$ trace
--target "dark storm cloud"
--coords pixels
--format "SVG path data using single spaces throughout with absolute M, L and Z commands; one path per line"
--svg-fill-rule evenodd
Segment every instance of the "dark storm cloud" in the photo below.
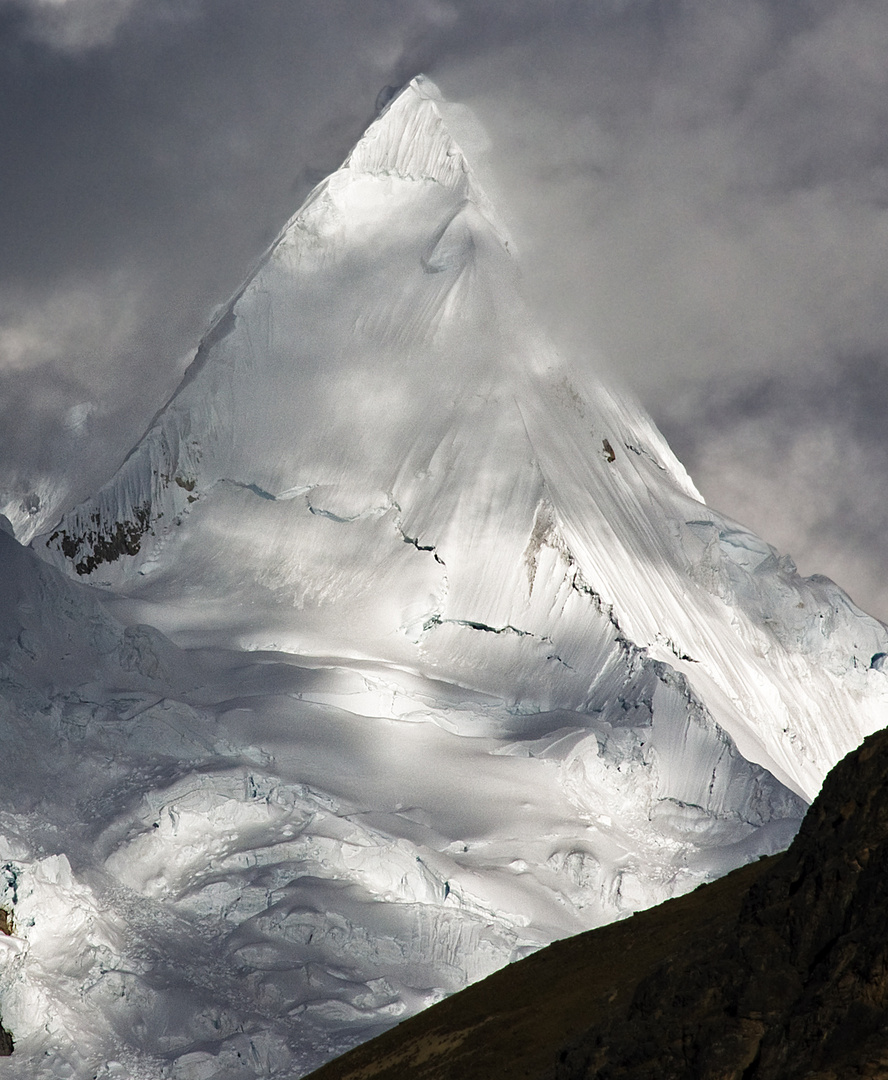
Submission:
M 888 9 L 878 2 L 576 2 L 392 0 L 369 3 L 221 0 L 187 4 L 140 0 L 0 0 L 0 236 L 1 468 L 11 508 L 39 491 L 57 503 L 86 492 L 108 473 L 173 387 L 212 309 L 223 302 L 315 181 L 336 166 L 369 120 L 377 91 L 426 69 L 449 97 L 471 103 L 491 134 L 490 173 L 523 251 L 529 288 L 557 339 L 619 375 L 642 396 L 711 501 L 794 554 L 804 570 L 836 576 L 866 608 L 888 614 L 882 579 L 888 486 L 888 436 L 882 434 L 888 331 L 884 255 L 888 233 Z

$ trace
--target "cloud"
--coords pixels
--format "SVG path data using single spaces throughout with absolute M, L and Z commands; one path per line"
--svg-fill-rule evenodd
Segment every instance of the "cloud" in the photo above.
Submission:
M 121 0 L 0 0 L 2 4 L 17 11 L 23 19 L 23 29 L 26 36 L 61 52 L 74 54 L 112 45 L 126 24 L 135 17 L 167 24 L 191 17 L 200 9 L 197 0 Z
M 836 580 L 864 607 L 877 613 L 888 611 L 888 591 L 884 571 L 884 538 L 888 530 L 888 448 L 884 436 L 884 419 L 888 411 L 888 384 L 883 357 L 846 357 L 840 365 L 804 380 L 770 375 L 757 382 L 739 383 L 729 390 L 713 384 L 710 398 L 698 409 L 706 424 L 663 426 L 685 458 L 696 463 L 695 478 L 703 491 L 718 493 L 720 505 L 731 504 L 733 515 L 766 537 L 781 550 L 794 551 L 803 573 L 825 572 Z

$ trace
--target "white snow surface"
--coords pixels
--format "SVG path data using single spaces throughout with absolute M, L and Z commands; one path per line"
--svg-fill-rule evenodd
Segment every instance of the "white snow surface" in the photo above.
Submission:
M 313 192 L 204 339 L 182 385 L 109 484 L 28 549 L 0 532 L 0 868 L 15 935 L 0 939 L 0 1017 L 17 1041 L 6 1075 L 27 1078 L 115 1076 L 196 1080 L 297 1076 L 449 992 L 554 939 L 632 913 L 787 844 L 826 771 L 867 733 L 888 724 L 888 632 L 825 578 L 804 579 L 765 542 L 708 508 L 650 420 L 635 403 L 579 376 L 584 365 L 556 355 L 523 303 L 513 246 L 444 120 L 435 86 L 416 78 L 371 126 L 342 167 Z

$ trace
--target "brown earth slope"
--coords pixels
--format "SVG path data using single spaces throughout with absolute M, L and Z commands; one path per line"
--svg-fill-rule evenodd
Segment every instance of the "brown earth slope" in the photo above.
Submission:
M 789 851 L 739 870 L 710 885 L 626 920 L 558 943 L 452 997 L 312 1074 L 311 1080 L 483 1080 L 530 1077 L 540 1080 L 821 1080 L 888 1077 L 888 779 L 888 731 L 871 736 L 831 772 Z

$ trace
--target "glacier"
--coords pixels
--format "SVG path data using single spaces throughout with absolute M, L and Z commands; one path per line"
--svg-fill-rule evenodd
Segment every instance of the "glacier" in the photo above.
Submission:
M 29 546 L 0 531 L 2 776 L 0 905 L 13 912 L 13 935 L 0 938 L 0 1016 L 17 1040 L 11 1075 L 196 1079 L 296 1076 L 442 996 L 556 938 L 627 915 L 788 844 L 826 771 L 866 734 L 888 724 L 888 631 L 825 578 L 800 578 L 789 558 L 707 506 L 641 406 L 590 379 L 585 358 L 559 356 L 524 300 L 515 245 L 454 136 L 467 122 L 420 76 L 389 102 L 339 169 L 313 191 L 209 330 L 179 388 L 108 484 Z

